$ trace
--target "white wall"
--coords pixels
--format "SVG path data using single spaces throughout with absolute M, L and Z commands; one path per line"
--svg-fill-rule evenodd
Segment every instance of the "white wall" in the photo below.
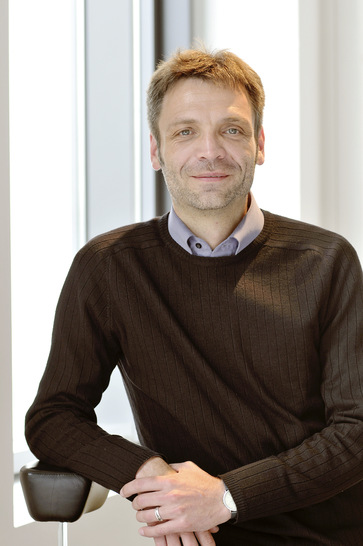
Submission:
M 302 218 L 342 234 L 355 246 L 363 263 L 363 64 L 363 2 L 359 0 L 300 0 L 300 43 L 301 121 L 301 201 Z

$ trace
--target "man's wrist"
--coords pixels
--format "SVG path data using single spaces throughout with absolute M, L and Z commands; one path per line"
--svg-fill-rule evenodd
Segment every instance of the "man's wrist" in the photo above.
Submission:
M 135 476 L 137 478 L 151 477 L 154 476 L 170 474 L 175 472 L 165 460 L 158 456 L 153 456 L 142 464 L 138 470 Z

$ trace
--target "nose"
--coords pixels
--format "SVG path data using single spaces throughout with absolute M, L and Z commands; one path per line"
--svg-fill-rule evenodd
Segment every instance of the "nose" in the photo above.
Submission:
M 212 161 L 216 159 L 220 159 L 224 158 L 226 154 L 221 137 L 213 132 L 206 132 L 200 135 L 198 142 L 197 154 L 199 159 L 204 160 Z

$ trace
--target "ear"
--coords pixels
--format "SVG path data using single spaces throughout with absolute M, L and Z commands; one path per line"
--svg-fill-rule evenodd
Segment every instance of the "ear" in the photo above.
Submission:
M 159 159 L 158 148 L 157 143 L 155 138 L 151 133 L 150 135 L 150 151 L 151 163 L 154 170 L 156 171 L 160 170 L 161 167 Z
M 257 143 L 258 145 L 258 149 L 256 159 L 256 164 L 261 165 L 264 163 L 265 157 L 265 137 L 263 127 L 261 127 L 259 134 Z

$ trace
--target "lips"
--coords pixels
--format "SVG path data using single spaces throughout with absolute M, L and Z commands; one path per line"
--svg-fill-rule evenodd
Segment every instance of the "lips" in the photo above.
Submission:
M 201 179 L 205 179 L 210 180 L 210 179 L 215 180 L 220 180 L 228 177 L 229 175 L 230 174 L 222 173 L 202 173 L 200 174 L 192 175 L 193 178 Z

